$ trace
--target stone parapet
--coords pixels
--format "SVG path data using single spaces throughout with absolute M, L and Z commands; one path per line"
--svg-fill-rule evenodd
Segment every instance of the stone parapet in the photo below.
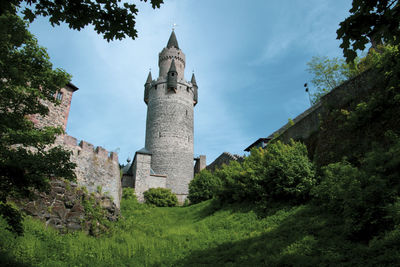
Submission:
M 117 153 L 113 152 L 109 152 L 105 149 L 99 146 L 96 147 L 90 143 L 82 140 L 78 143 L 76 138 L 68 135 L 64 135 L 59 137 L 56 143 L 63 146 L 67 150 L 72 151 L 71 159 L 76 165 L 75 172 L 78 184 L 87 188 L 89 192 L 94 192 L 101 191 L 111 197 L 118 208 L 120 207 L 120 202 L 122 194 L 122 188 L 120 176 L 120 172 Z

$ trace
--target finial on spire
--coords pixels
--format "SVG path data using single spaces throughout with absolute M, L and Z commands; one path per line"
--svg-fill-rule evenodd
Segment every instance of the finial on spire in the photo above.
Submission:
M 175 23 L 173 23 L 172 26 L 172 31 L 174 31 L 176 26 L 179 26 Z

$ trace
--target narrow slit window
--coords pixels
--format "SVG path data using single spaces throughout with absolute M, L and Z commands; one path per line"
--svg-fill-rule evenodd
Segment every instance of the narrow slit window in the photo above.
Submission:
M 62 101 L 63 95 L 63 93 L 62 92 L 58 92 L 57 95 L 56 99 L 60 101 Z

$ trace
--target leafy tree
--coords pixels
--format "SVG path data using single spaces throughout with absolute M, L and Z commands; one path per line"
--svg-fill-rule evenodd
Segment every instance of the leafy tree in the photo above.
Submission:
M 150 188 L 150 189 L 144 192 L 144 198 L 146 203 L 154 205 L 160 207 L 172 207 L 177 205 L 178 201 L 176 195 L 171 192 L 171 189 L 163 188 Z
M 206 200 L 213 198 L 221 185 L 222 185 L 221 180 L 217 176 L 212 174 L 209 170 L 205 169 L 199 172 L 190 183 L 189 186 L 189 193 L 188 197 L 191 203 L 195 204 L 200 202 Z
M 312 105 L 318 102 L 322 96 L 329 92 L 341 84 L 345 81 L 361 72 L 362 71 L 357 68 L 358 64 L 346 64 L 345 60 L 335 57 L 331 59 L 325 56 L 321 57 L 315 55 L 307 64 L 308 68 L 307 69 L 308 72 L 313 75 L 311 82 L 315 87 L 315 91 L 312 95 Z
M 137 38 L 137 31 L 135 27 L 135 17 L 138 12 L 136 5 L 125 2 L 121 4 L 121 0 L 98 0 L 62 1 L 34 0 L 12 0 L 8 1 L 2 1 L 0 5 L 0 15 L 8 12 L 12 14 L 16 14 L 18 8 L 22 8 L 22 12 L 25 19 L 31 22 L 39 15 L 48 17 L 52 26 L 58 25 L 62 22 L 67 23 L 71 29 L 80 30 L 90 24 L 94 26 L 94 30 L 99 34 L 103 34 L 103 37 L 108 41 L 116 39 L 121 40 L 127 36 L 133 39 Z M 150 0 L 151 4 L 153 8 L 159 8 L 164 0 Z M 140 0 L 146 2 L 148 0 Z
M 54 142 L 57 135 L 64 131 L 60 128 L 49 127 L 38 130 L 28 118 L 32 114 L 38 114 L 44 116 L 48 113 L 48 109 L 43 100 L 57 104 L 57 102 L 53 96 L 58 89 L 65 86 L 70 79 L 70 75 L 59 69 L 53 70 L 45 49 L 39 46 L 36 40 L 26 27 L 26 23 L 15 14 L 3 13 L 0 17 L 0 159 L 0 212 L 7 220 L 15 232 L 22 233 L 21 217 L 17 211 L 7 203 L 7 198 L 11 196 L 18 197 L 25 197 L 30 195 L 32 189 L 45 190 L 48 186 L 49 177 L 62 177 L 73 180 L 75 176 L 73 172 L 75 165 L 69 162 L 70 154 L 59 147 L 47 148 Z
M 347 62 L 353 62 L 357 55 L 358 50 L 364 50 L 368 42 L 372 42 L 373 47 L 383 42 L 389 44 L 395 45 L 400 43 L 400 5 L 398 0 L 353 0 L 352 7 L 349 11 L 353 14 L 340 23 L 340 27 L 337 31 L 337 39 L 342 39 L 342 43 L 340 46 L 343 50 L 344 58 L 345 56 Z
M 52 26 L 65 22 L 73 29 L 80 30 L 89 24 L 94 26 L 95 31 L 103 36 L 107 41 L 129 37 L 134 39 L 138 36 L 135 26 L 136 5 L 127 3 L 120 4 L 120 0 L 72 1 L 20 0 L 0 1 L 0 176 L 0 215 L 4 216 L 13 230 L 18 233 L 22 233 L 21 214 L 11 205 L 7 201 L 8 196 L 21 197 L 29 196 L 32 189 L 45 190 L 48 186 L 49 177 L 58 176 L 68 179 L 74 179 L 73 169 L 75 165 L 69 161 L 70 154 L 59 147 L 48 148 L 48 145 L 53 144 L 57 135 L 63 132 L 61 128 L 48 127 L 43 129 L 36 129 L 31 121 L 26 118 L 35 113 L 44 117 L 48 112 L 45 102 L 57 103 L 53 96 L 58 89 L 65 86 L 70 79 L 70 75 L 60 69 L 53 70 L 45 49 L 39 46 L 36 40 L 28 30 L 26 22 L 17 16 L 17 12 L 21 11 L 25 20 L 34 21 L 38 15 L 47 16 Z M 159 8 L 164 0 L 150 0 L 153 8 Z

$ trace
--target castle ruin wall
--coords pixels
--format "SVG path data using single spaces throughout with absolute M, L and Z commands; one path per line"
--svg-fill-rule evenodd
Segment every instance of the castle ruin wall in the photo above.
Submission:
M 118 159 L 118 155 L 114 152 L 109 153 L 107 150 L 99 146 L 95 148 L 93 145 L 85 141 L 81 141 L 78 146 L 77 139 L 68 135 L 62 135 L 57 140 L 57 144 L 62 145 L 67 150 L 71 151 L 72 153 L 70 160 L 77 165 L 74 171 L 77 177 L 77 183 L 81 186 L 86 187 L 89 192 L 96 192 L 101 189 L 102 193 L 109 195 L 118 208 L 120 208 L 120 204 L 122 193 L 122 189 Z

